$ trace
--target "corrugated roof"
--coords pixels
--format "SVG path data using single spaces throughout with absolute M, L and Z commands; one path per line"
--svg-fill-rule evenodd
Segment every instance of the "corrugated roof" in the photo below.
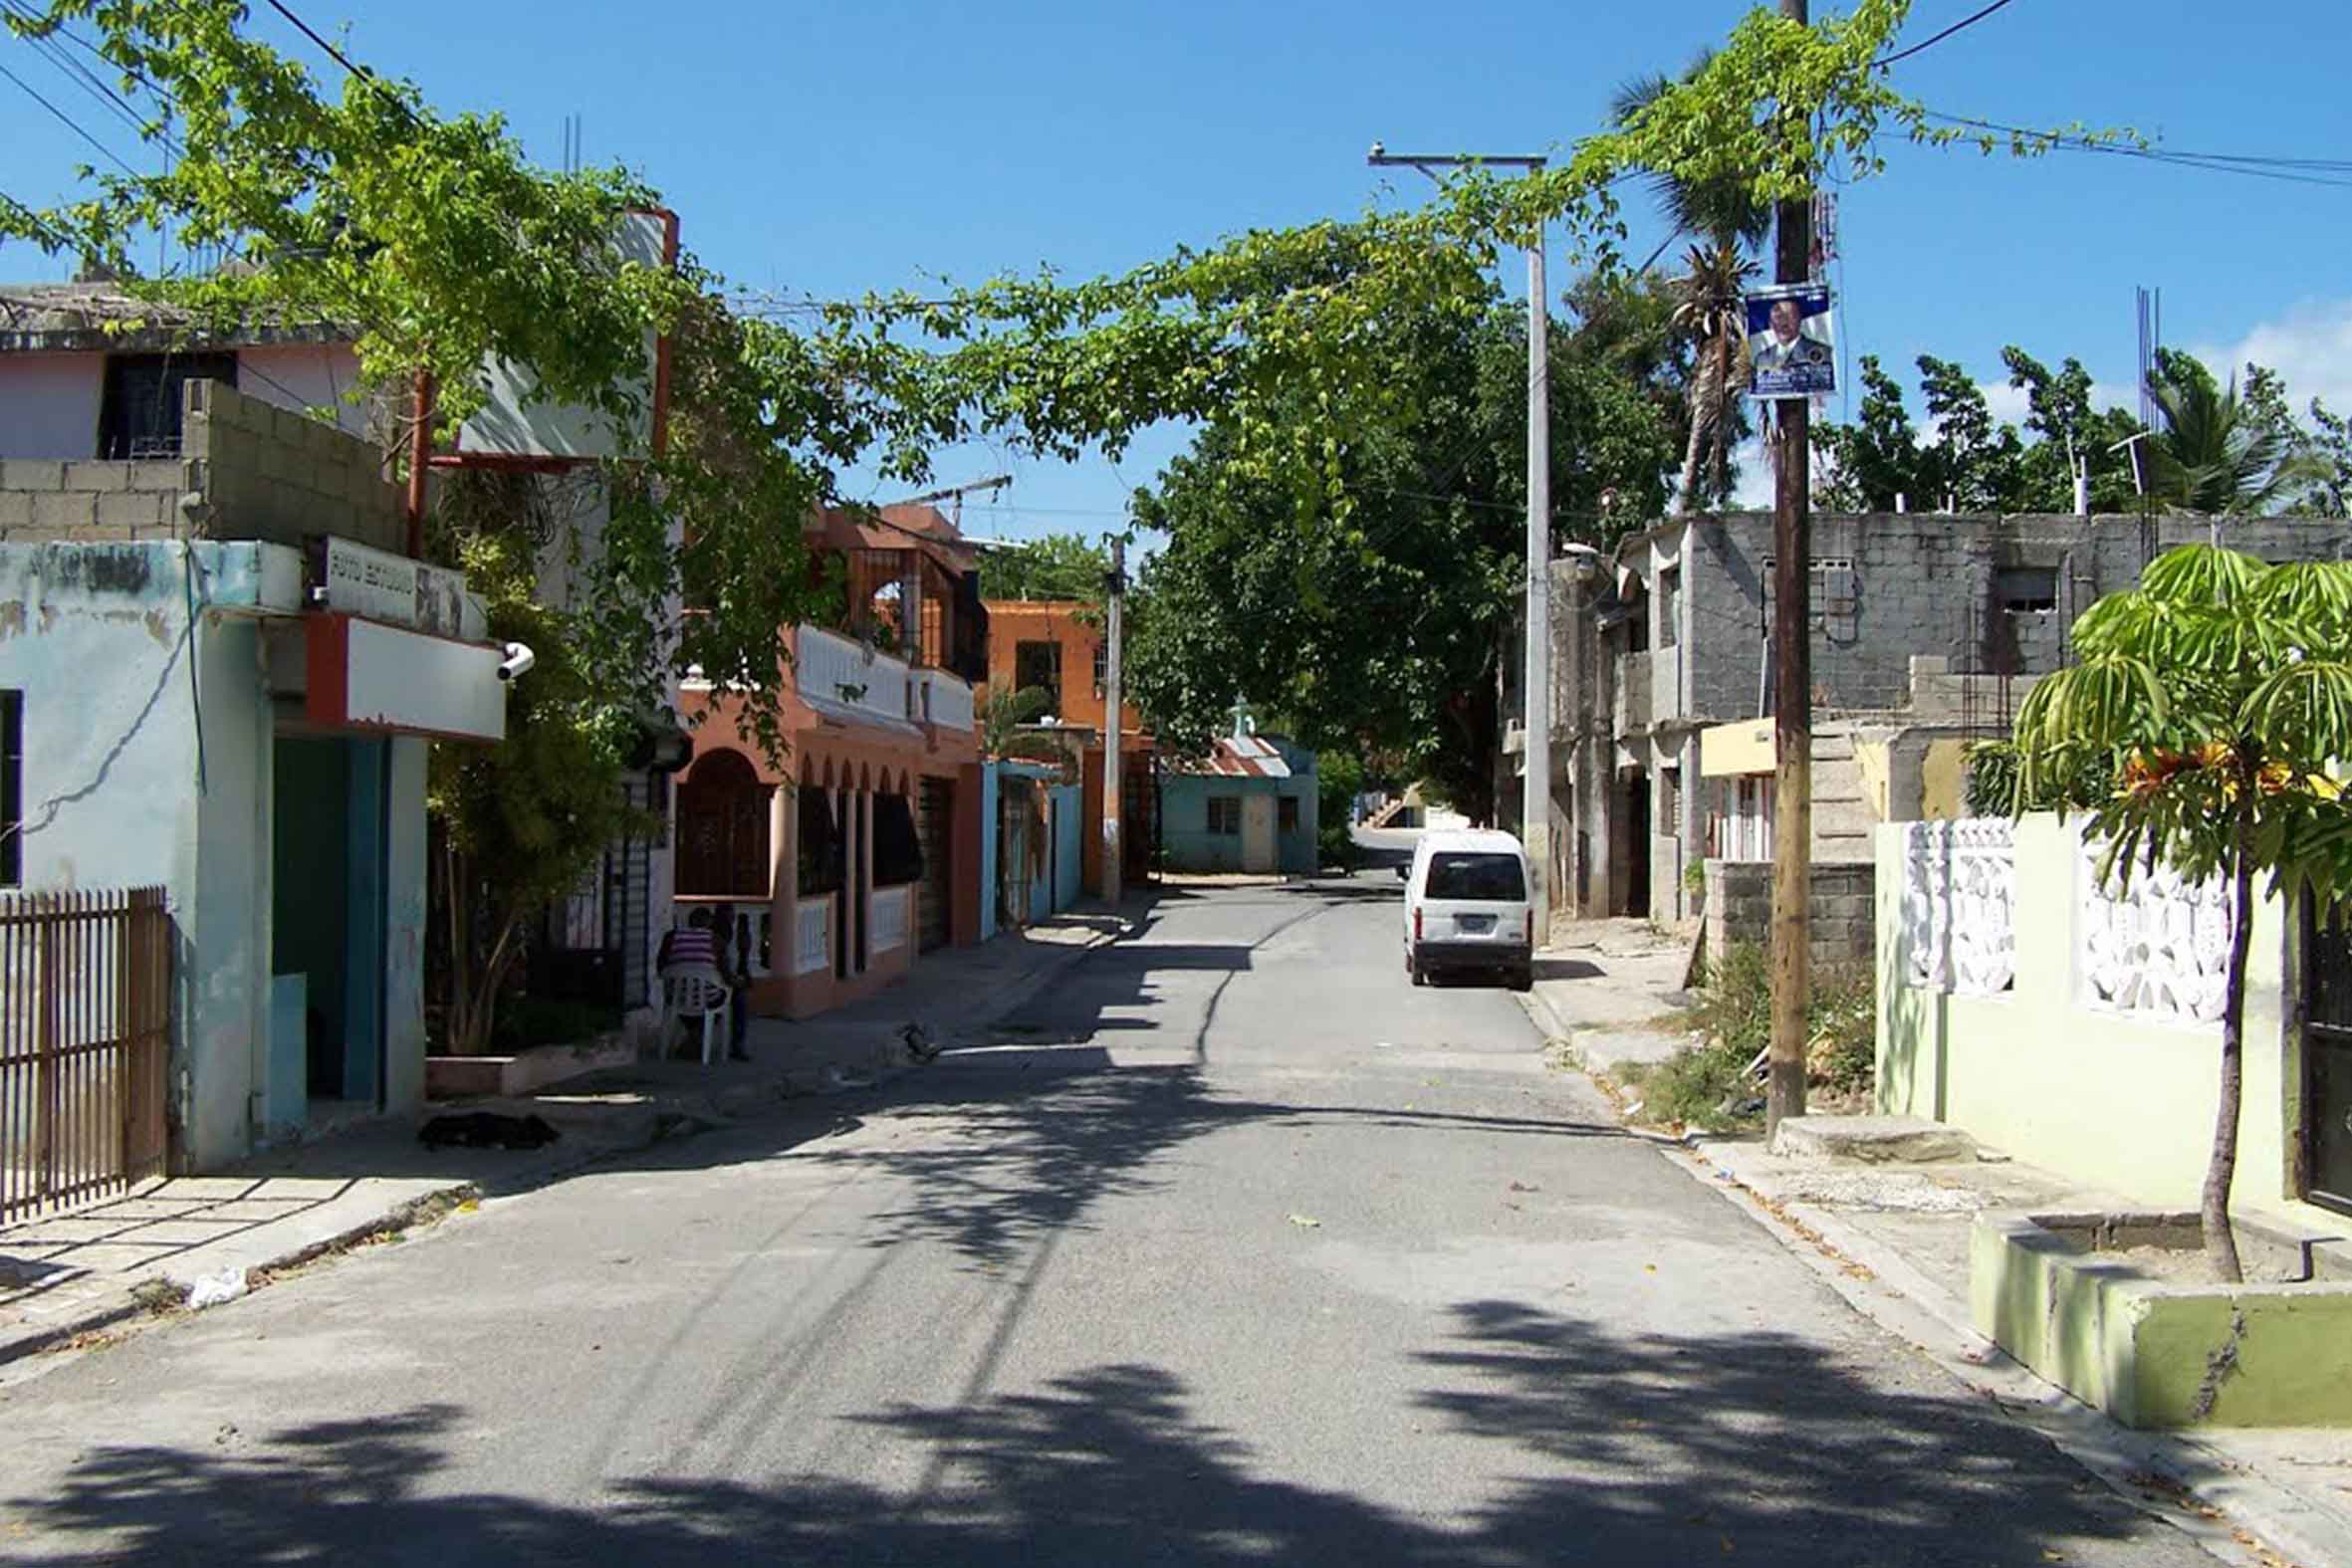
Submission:
M 1287 779 L 1294 776 L 1279 747 L 1262 736 L 1217 738 L 1208 757 L 1171 759 L 1170 768 L 1173 773 L 1207 777 Z
M 337 343 L 354 340 L 356 329 L 325 321 L 292 319 L 283 311 L 259 313 L 255 320 L 235 326 L 199 322 L 183 308 L 133 298 L 121 285 L 104 281 L 66 284 L 0 284 L 0 352 L 142 348 L 169 345 L 184 332 L 191 345 L 225 348 L 299 342 Z

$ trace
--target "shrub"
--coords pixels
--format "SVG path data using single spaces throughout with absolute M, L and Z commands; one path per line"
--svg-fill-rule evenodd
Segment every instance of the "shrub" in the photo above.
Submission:
M 1771 969 L 1767 952 L 1757 944 L 1737 943 L 1715 961 L 1698 1004 L 1686 1015 L 1683 1022 L 1707 1042 L 1681 1050 L 1640 1077 L 1646 1116 L 1714 1131 L 1754 1123 L 1755 1115 L 1739 1110 L 1762 1094 L 1744 1070 L 1769 1043 L 1771 1032 Z M 1866 966 L 1845 966 L 1815 972 L 1809 998 L 1806 1033 L 1808 1080 L 1839 1093 L 1865 1092 L 1873 1082 L 1875 1059 L 1875 987 Z

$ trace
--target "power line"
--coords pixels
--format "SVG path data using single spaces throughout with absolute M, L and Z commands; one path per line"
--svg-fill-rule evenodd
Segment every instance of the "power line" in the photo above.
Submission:
M 1963 127 L 2044 143 L 2054 149 L 2123 156 L 2217 172 L 2241 174 L 2312 185 L 2352 188 L 2352 160 L 2203 152 L 2102 141 L 2090 137 L 2028 128 L 1926 109 L 1928 118 Z
M 1877 64 L 1881 70 L 1917 55 L 2004 8 L 2011 0 L 1994 0 L 1991 4 L 1921 42 L 1880 60 Z
M 55 117 L 110 160 L 134 178 L 140 177 L 139 171 L 115 152 L 95 135 L 4 65 L 0 65 L 0 76 L 4 76 Z

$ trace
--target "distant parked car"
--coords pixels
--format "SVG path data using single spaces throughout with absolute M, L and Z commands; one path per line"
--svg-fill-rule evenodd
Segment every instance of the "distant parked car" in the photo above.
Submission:
M 1433 973 L 1475 971 L 1502 974 L 1517 991 L 1532 986 L 1531 870 L 1523 847 L 1512 834 L 1491 830 L 1436 830 L 1423 834 L 1410 865 L 1398 873 L 1405 880 L 1404 935 L 1406 970 L 1414 985 L 1424 985 Z

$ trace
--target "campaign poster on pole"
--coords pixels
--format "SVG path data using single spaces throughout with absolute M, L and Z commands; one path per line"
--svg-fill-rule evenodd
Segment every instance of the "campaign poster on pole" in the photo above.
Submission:
M 1749 294 L 1744 299 L 1750 367 L 1749 396 L 1772 400 L 1832 394 L 1836 389 L 1836 357 L 1830 292 L 1826 284 L 1817 282 L 1773 287 Z

